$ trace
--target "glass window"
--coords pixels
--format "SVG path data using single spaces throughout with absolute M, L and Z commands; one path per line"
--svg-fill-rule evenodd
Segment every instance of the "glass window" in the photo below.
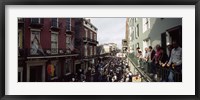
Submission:
M 143 33 L 149 29 L 150 27 L 150 18 L 143 18 Z
M 139 37 L 139 24 L 137 24 L 136 31 L 137 37 Z
M 94 46 L 94 55 L 96 55 L 96 46 Z
M 90 39 L 93 39 L 93 32 L 90 32 Z
M 52 33 L 51 36 L 51 53 L 54 54 L 58 53 L 58 34 L 56 33 Z
M 66 18 L 66 30 L 71 31 L 71 18 Z
M 85 29 L 85 36 L 87 39 L 88 35 L 88 31 L 89 30 Z
M 40 44 L 40 32 L 38 31 L 31 31 L 31 55 L 38 55 L 38 52 Z
M 90 46 L 90 54 L 92 57 L 93 53 L 92 46 Z
M 85 56 L 87 56 L 87 45 L 85 45 Z
M 58 18 L 52 18 L 52 26 L 54 27 L 58 27 Z
M 31 23 L 35 24 L 39 24 L 40 22 L 40 18 L 31 18 Z
M 97 40 L 97 36 L 98 35 L 94 34 L 94 40 Z
M 68 50 L 68 48 L 72 49 L 71 46 L 72 46 L 71 41 L 72 43 L 71 35 L 67 35 L 66 38 L 66 46 Z
M 23 37 L 22 39 L 23 35 L 22 37 L 23 33 L 22 35 L 22 30 L 18 30 L 18 48 L 22 49 L 22 43 Z

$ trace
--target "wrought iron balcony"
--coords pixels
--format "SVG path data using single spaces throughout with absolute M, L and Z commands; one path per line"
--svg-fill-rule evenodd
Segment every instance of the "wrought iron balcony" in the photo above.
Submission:
M 93 39 L 91 39 L 91 43 L 94 44 L 98 44 L 98 41 L 97 41 Z
M 98 44 L 98 41 L 94 40 L 95 39 L 91 39 L 88 37 L 83 37 L 83 42 L 86 42 L 87 44 L 87 42 L 91 44 L 96 44 L 94 45 Z
M 92 40 L 88 37 L 83 37 L 83 42 L 90 42 Z
M 63 55 L 67 55 L 78 54 L 76 52 L 69 50 L 71 49 L 57 48 L 50 48 L 36 49 L 31 48 L 27 49 L 19 49 L 19 54 L 17 55 L 21 56 L 26 57 L 31 57 L 46 56 L 56 56 Z

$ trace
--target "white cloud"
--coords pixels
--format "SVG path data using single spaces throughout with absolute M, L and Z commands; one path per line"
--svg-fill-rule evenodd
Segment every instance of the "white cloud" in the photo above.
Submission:
M 126 18 L 88 18 L 91 19 L 91 23 L 96 27 L 98 28 L 97 37 L 97 38 L 99 42 L 99 44 L 108 43 L 117 43 L 118 47 L 121 48 L 122 39 L 126 38 L 125 37 L 125 32 Z

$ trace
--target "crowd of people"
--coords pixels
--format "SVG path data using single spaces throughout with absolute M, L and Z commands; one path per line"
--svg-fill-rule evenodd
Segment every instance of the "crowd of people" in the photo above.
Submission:
M 132 82 L 132 78 L 133 74 L 131 72 L 127 62 L 125 59 L 118 57 L 110 57 L 109 59 L 103 60 L 99 60 L 97 65 L 92 67 L 89 67 L 86 72 L 83 69 L 79 69 L 79 72 L 72 76 L 71 81 L 72 82 Z
M 113 58 L 103 69 L 102 69 L 98 71 L 99 73 L 99 78 L 98 78 L 100 82 L 132 82 L 132 78 L 133 74 L 132 74 L 128 65 L 128 64 L 125 59 L 118 57 Z
M 142 52 L 138 46 L 137 51 L 136 57 L 138 58 L 138 67 L 144 68 L 143 67 L 145 66 L 141 66 L 141 62 L 145 62 L 149 63 L 150 71 L 150 76 L 153 76 L 153 79 L 156 80 L 157 80 L 159 74 L 160 80 L 158 81 L 164 81 L 171 82 L 178 81 L 182 81 L 182 49 L 175 40 L 174 42 L 173 40 L 172 44 L 167 43 L 167 48 L 168 54 L 165 49 L 159 45 L 156 45 L 155 50 L 150 46 L 146 48 L 145 49 L 144 55 L 142 55 Z M 167 73 L 164 75 L 162 74 L 160 70 L 164 70 L 162 69 L 167 70 Z M 175 80 L 175 74 L 177 74 L 179 75 L 178 79 Z

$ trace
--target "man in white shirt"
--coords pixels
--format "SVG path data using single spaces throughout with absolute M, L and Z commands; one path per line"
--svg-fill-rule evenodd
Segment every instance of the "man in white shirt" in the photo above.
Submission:
M 182 72 L 182 48 L 178 46 L 177 42 L 175 40 L 173 43 L 173 47 L 174 47 L 171 52 L 171 56 L 169 61 L 167 65 L 169 67 L 171 67 L 170 73 L 168 77 L 169 81 L 172 82 L 174 81 L 173 76 L 174 78 L 174 73 L 173 75 L 172 70 L 178 71 L 177 72 L 182 74 L 181 70 Z

